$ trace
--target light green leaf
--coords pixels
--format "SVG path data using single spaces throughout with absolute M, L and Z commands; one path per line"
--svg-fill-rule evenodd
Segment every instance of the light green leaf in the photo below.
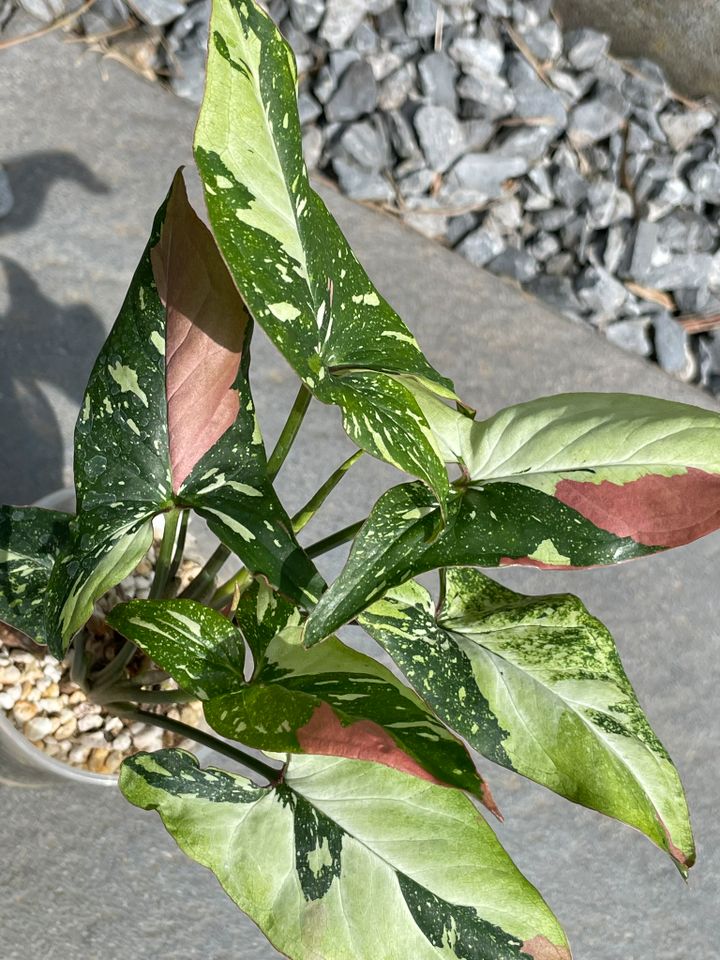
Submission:
M 295 540 L 290 523 L 267 478 L 266 459 L 247 379 L 251 320 L 210 234 L 190 206 L 180 173 L 156 216 L 151 235 L 118 318 L 98 358 L 90 378 L 75 432 L 75 474 L 79 516 L 73 540 L 53 572 L 49 587 L 48 634 L 52 650 L 60 657 L 74 632 L 86 621 L 95 599 L 130 573 L 152 542 L 152 517 L 174 506 L 191 507 L 206 518 L 211 529 L 254 571 L 308 607 L 317 599 L 324 582 Z
M 319 400 L 340 405 L 346 429 L 362 448 L 424 479 L 442 499 L 448 492 L 447 474 L 427 425 L 408 388 L 388 375 L 401 372 L 439 396 L 454 398 L 453 385 L 430 366 L 406 326 L 371 283 L 320 197 L 311 189 L 302 155 L 302 140 L 297 105 L 297 72 L 292 50 L 257 3 L 215 0 L 211 17 L 207 85 L 196 132 L 195 156 L 204 185 L 211 224 L 223 255 L 252 314 Z
M 200 770 L 192 756 L 178 750 L 138 755 L 124 762 L 119 785 L 129 801 L 145 809 L 156 809 L 183 852 L 213 871 L 231 898 L 263 931 L 276 948 L 294 960 L 394 960 L 407 957 L 417 960 L 569 960 L 570 954 L 563 932 L 536 890 L 523 878 L 469 800 L 461 792 L 439 787 L 387 767 L 370 762 L 293 756 L 279 785 L 259 789 L 243 778 L 217 769 Z
M 412 485 L 398 487 L 381 497 L 356 540 L 346 567 L 314 610 L 307 625 L 306 643 L 313 644 L 352 619 L 385 590 L 435 567 L 463 565 L 486 566 L 526 565 L 544 569 L 568 569 L 614 564 L 685 544 L 720 527 L 720 414 L 686 405 L 639 396 L 608 394 L 573 394 L 547 398 L 508 408 L 486 422 L 473 422 L 423 390 L 412 389 L 445 458 L 462 464 L 465 476 L 441 510 L 430 493 Z M 444 511 L 448 523 L 437 537 Z
M 45 643 L 45 595 L 54 562 L 69 537 L 70 515 L 34 507 L 1 506 L 0 511 L 0 621 L 20 631 L 39 643 Z
M 685 797 L 676 769 L 649 724 L 624 671 L 612 637 L 602 623 L 588 613 L 580 600 L 572 595 L 528 596 L 513 592 L 474 570 L 447 570 L 447 597 L 439 613 L 425 589 L 413 581 L 393 591 L 360 616 L 361 625 L 383 646 L 437 715 L 483 755 L 544 785 L 560 795 L 638 828 L 671 856 L 685 874 L 694 861 L 695 853 Z
M 473 422 L 455 412 L 424 390 L 412 389 L 447 458 L 463 463 L 472 484 L 517 483 L 549 494 L 604 530 L 651 547 L 668 548 L 683 545 L 720 527 L 720 414 L 693 406 L 644 396 L 603 393 L 583 393 L 552 396 L 509 407 L 484 422 Z

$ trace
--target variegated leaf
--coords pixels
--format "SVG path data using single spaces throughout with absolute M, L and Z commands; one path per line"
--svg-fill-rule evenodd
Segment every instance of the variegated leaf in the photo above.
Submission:
M 629 538 L 642 546 L 664 549 L 684 545 L 720 527 L 720 414 L 681 403 L 636 395 L 596 393 L 567 394 L 538 399 L 507 408 L 485 422 L 471 422 L 424 391 L 412 388 L 446 458 L 463 464 L 471 484 L 508 483 L 521 484 L 547 494 L 619 539 Z M 539 566 L 566 566 L 568 559 L 529 556 L 512 561 Z M 553 540 L 550 528 L 546 539 Z
M 378 662 L 345 646 L 334 637 L 313 651 L 304 650 L 299 633 L 300 609 L 276 597 L 274 610 L 267 605 L 266 587 L 247 591 L 255 596 L 254 609 L 245 604 L 239 623 L 251 631 L 257 622 L 269 632 L 270 624 L 283 623 L 282 630 L 271 639 L 250 685 L 244 679 L 244 646 L 241 632 L 220 614 L 189 600 L 133 601 L 116 606 L 109 615 L 109 623 L 142 649 L 183 687 L 203 700 L 207 723 L 223 736 L 263 750 L 374 760 L 437 783 L 455 786 L 476 794 L 495 814 L 499 814 L 487 786 L 477 772 L 464 746 L 436 719 L 418 697 Z
M 361 625 L 384 647 L 436 714 L 485 756 L 540 783 L 566 798 L 636 827 L 669 854 L 685 874 L 696 856 L 686 802 L 678 774 L 643 712 L 623 668 L 612 637 L 602 623 L 588 613 L 580 600 L 572 595 L 528 596 L 515 593 L 472 569 L 447 570 L 447 594 L 440 612 L 425 589 L 412 581 L 390 592 L 361 616 Z
M 71 519 L 69 514 L 33 507 L 1 506 L 0 511 L 0 621 L 20 631 L 39 643 L 45 643 L 45 607 L 47 587 L 54 562 L 68 538 Z
M 175 599 L 171 600 L 134 600 L 118 604 L 108 613 L 108 624 L 143 650 L 178 683 L 181 688 L 206 701 L 244 687 L 245 646 L 242 635 L 236 626 L 220 613 L 193 600 Z
M 196 131 L 195 156 L 204 185 L 210 218 L 218 244 L 253 315 L 319 400 L 340 405 L 346 430 L 361 447 L 428 482 L 442 500 L 448 490 L 447 473 L 425 419 L 407 387 L 387 374 L 403 373 L 436 394 L 453 399 L 452 384 L 430 366 L 406 326 L 371 283 L 321 199 L 310 187 L 302 154 L 302 140 L 297 105 L 297 75 L 293 52 L 264 12 L 251 0 L 214 0 L 211 20 L 206 92 Z
M 146 552 L 152 540 L 152 516 L 173 506 L 192 507 L 206 518 L 212 530 L 255 571 L 302 603 L 313 604 L 323 582 L 293 536 L 290 522 L 267 480 L 266 461 L 246 374 L 251 321 L 210 234 L 188 203 L 182 177 L 178 172 L 167 199 L 156 216 L 151 236 L 118 318 L 93 369 L 75 431 L 75 459 L 78 514 L 76 537 L 51 577 L 48 631 L 54 651 L 60 656 L 70 638 L 90 614 L 94 599 L 129 573 Z
M 316 643 L 355 617 L 390 588 L 418 574 L 437 568 L 464 565 L 494 567 L 532 560 L 538 565 L 568 568 L 611 564 L 656 552 L 661 548 L 646 546 L 629 537 L 622 537 L 603 529 L 548 494 L 516 481 L 461 488 L 447 503 L 447 525 L 438 533 L 441 523 L 440 508 L 429 490 L 419 483 L 404 484 L 387 491 L 376 504 L 355 541 L 345 567 L 311 613 L 306 626 L 306 645 Z
M 230 897 L 263 931 L 278 950 L 294 960 L 394 960 L 407 957 L 419 960 L 571 960 L 564 934 L 544 901 L 512 863 L 491 830 L 462 792 L 442 788 L 388 767 L 363 761 L 293 756 L 279 785 L 259 789 L 242 777 L 216 769 L 201 770 L 192 756 L 180 751 L 163 751 L 153 754 L 138 754 L 123 763 L 119 786 L 129 801 L 142 808 L 157 810 L 183 852 L 213 871 Z

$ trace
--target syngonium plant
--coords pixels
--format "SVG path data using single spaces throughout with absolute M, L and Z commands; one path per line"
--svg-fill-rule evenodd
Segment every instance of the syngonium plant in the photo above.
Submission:
M 211 20 L 207 84 L 194 142 L 212 233 L 190 207 L 180 173 L 160 209 L 122 309 L 92 372 L 75 433 L 76 517 L 30 507 L 3 507 L 0 518 L 0 618 L 63 657 L 71 655 L 90 694 L 120 713 L 160 723 L 242 762 L 256 779 L 209 767 L 181 749 L 135 754 L 120 769 L 120 788 L 132 804 L 157 811 L 183 851 L 212 870 L 237 905 L 258 924 L 278 950 L 297 960 L 568 959 L 565 933 L 539 894 L 515 867 L 474 803 L 498 811 L 468 749 L 645 833 L 685 874 L 696 858 L 685 798 L 676 770 L 638 703 L 608 630 L 572 595 L 524 596 L 497 584 L 478 569 L 517 564 L 564 570 L 612 564 L 688 543 L 720 526 L 720 416 L 707 410 L 645 397 L 600 393 L 557 396 L 521 403 L 479 422 L 422 353 L 414 337 L 369 279 L 311 184 L 302 157 L 295 58 L 269 18 L 251 0 L 216 0 Z M 337 406 L 358 453 L 338 467 L 301 512 L 290 518 L 272 487 L 312 398 Z M 366 519 L 304 548 L 297 535 L 364 450 L 417 478 L 386 491 Z M 267 459 L 248 382 L 253 322 L 259 323 L 302 381 L 277 447 Z M 124 578 L 149 550 L 156 516 L 165 517 L 151 598 L 121 603 L 109 613 L 109 624 L 126 641 L 115 662 L 98 673 L 83 657 L 83 629 L 96 599 Z M 182 597 L 174 596 L 189 511 L 206 519 L 220 545 Z M 140 709 L 163 697 L 200 699 L 212 735 Z M 355 621 L 387 652 L 410 685 L 333 634 Z M 179 686 L 176 693 L 145 689 L 124 671 L 138 647 Z M 313 558 L 351 540 L 350 556 L 336 581 L 326 586 Z M 215 574 L 231 552 L 245 565 L 228 583 L 216 586 Z M 438 599 L 412 578 L 433 569 L 441 574 Z

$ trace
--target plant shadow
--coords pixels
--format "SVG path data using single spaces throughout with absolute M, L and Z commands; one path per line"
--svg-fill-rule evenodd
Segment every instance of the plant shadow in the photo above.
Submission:
M 10 185 L 14 200 L 13 206 L 7 215 L 0 219 L 0 236 L 23 231 L 34 225 L 40 219 L 48 192 L 56 182 L 65 181 L 77 184 L 90 193 L 105 194 L 110 192 L 109 186 L 103 181 L 78 157 L 68 151 L 39 151 L 16 157 L 2 160 Z
M 87 303 L 63 305 L 48 298 L 40 289 L 35 279 L 17 262 L 6 256 L 0 256 L 0 277 L 4 274 L 7 297 L 6 306 L 0 308 L 0 441 L 5 467 L 0 473 L 0 503 L 27 504 L 63 485 L 64 443 L 59 411 L 54 408 L 51 398 L 56 391 L 65 396 L 75 409 L 81 403 L 88 374 L 89 359 L 97 354 L 105 338 L 105 330 L 99 317 Z

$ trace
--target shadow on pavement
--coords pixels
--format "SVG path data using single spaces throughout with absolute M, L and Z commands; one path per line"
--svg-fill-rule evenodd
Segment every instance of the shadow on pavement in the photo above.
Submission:
M 0 448 L 3 452 L 4 469 L 0 470 L 0 503 L 29 503 L 63 485 L 64 454 L 62 436 L 57 414 L 43 388 L 43 384 L 62 393 L 77 407 L 81 403 L 88 374 L 88 360 L 97 354 L 105 338 L 105 331 L 97 314 L 85 303 L 61 305 L 45 297 L 32 276 L 14 260 L 0 256 L 0 276 L 4 275 L 7 292 L 7 305 L 0 313 Z
M 72 153 L 61 151 L 39 151 L 12 158 L 1 158 L 7 174 L 14 199 L 14 205 L 8 214 L 0 220 L 0 236 L 22 231 L 36 223 L 41 214 L 49 188 L 57 181 L 70 181 L 95 194 L 109 193 L 110 188 L 85 163 Z

